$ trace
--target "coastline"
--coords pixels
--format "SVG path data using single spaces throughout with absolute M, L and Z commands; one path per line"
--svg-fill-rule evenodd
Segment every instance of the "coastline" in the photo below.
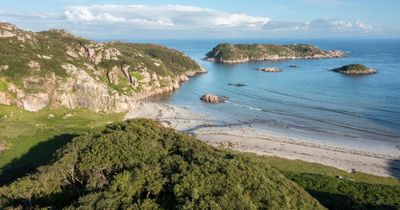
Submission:
M 400 178 L 400 157 L 396 154 L 380 153 L 351 148 L 346 146 L 320 143 L 313 142 L 299 136 L 291 137 L 285 136 L 269 131 L 260 129 L 246 125 L 237 125 L 217 124 L 204 114 L 196 113 L 187 108 L 152 102 L 138 102 L 131 111 L 126 114 L 125 119 L 136 118 L 148 118 L 160 121 L 164 126 L 176 129 L 194 136 L 198 139 L 216 147 L 222 147 L 239 151 L 254 153 L 260 155 L 275 156 L 293 160 L 298 159 L 308 162 L 312 162 L 335 167 L 349 172 L 356 171 L 379 176 Z

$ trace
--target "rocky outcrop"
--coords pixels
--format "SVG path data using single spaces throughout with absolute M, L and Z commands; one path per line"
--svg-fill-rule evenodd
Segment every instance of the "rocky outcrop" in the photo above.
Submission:
M 25 110 L 35 112 L 40 110 L 48 106 L 50 99 L 48 94 L 46 93 L 36 93 L 34 94 L 26 95 L 22 100 L 22 106 Z
M 253 45 L 245 44 L 220 44 L 212 50 L 206 54 L 205 60 L 213 62 L 230 64 L 243 63 L 251 61 L 272 61 L 281 60 L 304 59 L 312 59 L 333 58 L 342 57 L 346 55 L 343 51 L 335 50 L 322 50 L 312 45 L 302 44 L 284 45 L 262 44 L 251 44 Z
M 226 97 L 223 97 L 212 94 L 206 94 L 204 95 L 199 99 L 207 103 L 211 103 L 215 104 L 218 103 L 222 103 L 226 101 Z
M 282 70 L 278 68 L 274 67 L 269 67 L 265 68 L 257 68 L 258 71 L 269 72 L 281 72 Z
M 8 147 L 6 143 L 4 143 L 6 142 L 0 139 L 0 154 L 8 149 Z
M 346 65 L 339 68 L 332 69 L 332 71 L 344 74 L 351 75 L 364 75 L 373 74 L 377 72 L 375 69 L 367 67 L 361 64 L 348 64 L 350 65 Z
M 0 23 L 0 38 L 15 38 L 23 43 L 24 43 L 29 41 L 33 43 L 37 43 L 37 40 L 35 36 L 35 33 L 21 30 L 16 27 L 15 25 L 7 23 Z
M 7 92 L 0 91 L 0 104 L 7 105 L 12 105 L 13 102 L 11 98 L 8 94 Z

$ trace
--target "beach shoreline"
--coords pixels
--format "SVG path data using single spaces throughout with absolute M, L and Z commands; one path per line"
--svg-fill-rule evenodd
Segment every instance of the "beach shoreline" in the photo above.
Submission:
M 385 151 L 375 152 L 347 147 L 343 145 L 327 144 L 320 142 L 311 141 L 300 136 L 285 136 L 272 131 L 256 128 L 258 127 L 246 124 L 222 124 L 214 121 L 206 115 L 201 113 L 197 113 L 188 108 L 153 102 L 139 102 L 131 111 L 126 114 L 125 119 L 138 118 L 148 118 L 160 121 L 163 125 L 189 134 L 194 136 L 198 139 L 214 146 L 245 152 L 249 152 L 261 155 L 274 156 L 294 160 L 301 160 L 335 167 L 350 172 L 361 172 L 378 176 L 400 178 L 400 152 L 393 154 Z

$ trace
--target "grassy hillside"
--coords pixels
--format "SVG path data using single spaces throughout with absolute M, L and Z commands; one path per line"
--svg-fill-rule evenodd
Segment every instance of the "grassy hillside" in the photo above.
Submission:
M 164 128 L 155 122 L 141 119 L 110 125 L 105 130 L 76 138 L 61 151 L 53 162 L 47 166 L 41 167 L 37 173 L 20 179 L 5 187 L 0 188 L 0 203 L 1 207 L 69 208 L 124 209 L 128 208 L 143 209 L 260 209 L 324 209 L 318 203 L 302 189 L 287 179 L 276 170 L 265 164 L 240 153 L 220 150 L 209 146 L 184 134 L 178 133 L 173 130 Z
M 120 121 L 123 119 L 123 114 L 107 114 L 95 113 L 87 110 L 75 109 L 77 110 L 58 109 L 56 110 L 46 109 L 39 112 L 29 112 L 21 110 L 13 106 L 8 106 L 0 105 L 0 141 L 6 142 L 7 148 L 4 152 L 0 152 L 0 184 L 7 182 L 34 170 L 38 166 L 43 165 L 52 159 L 53 153 L 75 137 L 86 133 L 92 130 L 101 129 L 108 123 Z
M 67 32 L 60 30 L 52 30 L 32 34 L 35 39 L 23 41 L 19 40 L 18 37 L 0 38 L 0 44 L 2 48 L 0 51 L 0 65 L 7 65 L 9 69 L 0 71 L 0 75 L 17 84 L 21 85 L 24 78 L 34 75 L 46 76 L 49 73 L 54 73 L 56 76 L 67 77 L 66 71 L 61 66 L 66 63 L 70 63 L 87 70 L 91 73 L 87 68 L 86 64 L 92 65 L 96 68 L 104 68 L 109 71 L 114 66 L 131 66 L 130 71 L 135 71 L 140 72 L 141 69 L 135 67 L 145 68 L 151 73 L 155 73 L 161 76 L 174 75 L 178 75 L 189 70 L 196 70 L 200 68 L 196 62 L 182 53 L 165 47 L 160 45 L 148 44 L 133 44 L 120 42 L 98 43 L 68 34 Z M 105 49 L 116 49 L 121 53 L 115 57 L 116 59 L 106 59 L 103 57 L 100 62 L 94 62 L 91 58 L 85 55 L 83 57 L 77 53 L 83 48 L 83 52 L 93 49 L 94 53 L 98 53 Z M 40 71 L 29 70 L 27 64 L 32 60 L 37 61 L 40 66 Z M 78 56 L 74 57 L 68 54 L 67 50 L 78 54 Z M 30 33 L 27 32 L 16 29 L 20 33 Z M 51 59 L 38 56 L 50 56 Z M 158 60 L 160 65 L 156 65 Z
M 84 39 L 73 35 L 63 30 L 51 30 L 36 33 L 22 30 L 10 24 L 0 23 L 0 104 L 13 105 L 28 111 L 37 111 L 47 107 L 56 108 L 84 108 L 98 112 L 124 112 L 129 110 L 131 103 L 147 97 L 172 91 L 178 88 L 180 83 L 187 80 L 196 74 L 204 71 L 195 61 L 181 52 L 160 45 L 150 44 L 137 44 L 118 42 L 97 42 Z

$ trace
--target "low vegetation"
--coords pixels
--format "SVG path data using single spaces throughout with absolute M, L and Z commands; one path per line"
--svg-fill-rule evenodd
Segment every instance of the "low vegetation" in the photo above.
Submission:
M 226 209 L 235 207 L 252 208 L 268 206 L 272 209 L 280 209 L 285 206 L 289 209 L 310 209 L 310 205 L 316 205 L 311 209 L 320 208 L 306 193 L 286 179 L 281 174 L 295 182 L 326 207 L 330 209 L 395 209 L 400 208 L 400 180 L 374 176 L 361 173 L 348 173 L 335 168 L 314 163 L 221 150 L 213 148 L 186 135 L 161 127 L 158 123 L 147 120 L 136 120 L 110 125 L 102 131 L 102 125 L 107 124 L 106 119 L 117 121 L 121 118 L 117 115 L 105 115 L 76 111 L 80 116 L 71 117 L 69 110 L 58 114 L 46 109 L 37 113 L 22 112 L 11 107 L 2 107 L 4 111 L 7 123 L 1 125 L 1 138 L 13 139 L 10 150 L 0 155 L 3 173 L 1 177 L 0 206 L 4 207 L 63 208 L 132 208 L 221 208 Z M 16 135 L 11 126 L 18 124 L 24 133 L 33 133 L 33 135 Z M 52 155 L 58 148 L 62 148 L 53 160 Z M 11 162 L 13 154 L 19 154 L 19 158 Z M 27 176 L 27 172 L 32 172 L 38 166 L 36 173 Z M 61 135 L 63 129 L 69 131 Z M 33 126 L 38 122 L 42 126 Z M 23 122 L 24 118 L 31 120 Z
M 163 127 L 159 124 L 149 120 L 140 119 L 110 125 L 102 131 L 81 136 L 76 138 L 59 152 L 54 161 L 49 165 L 39 168 L 37 173 L 20 179 L 5 187 L 0 188 L 0 205 L 6 207 L 70 209 L 74 208 L 99 209 L 125 209 L 129 208 L 140 209 L 233 209 L 324 209 L 320 204 L 303 190 L 267 164 L 238 153 L 216 149 L 187 135 Z

